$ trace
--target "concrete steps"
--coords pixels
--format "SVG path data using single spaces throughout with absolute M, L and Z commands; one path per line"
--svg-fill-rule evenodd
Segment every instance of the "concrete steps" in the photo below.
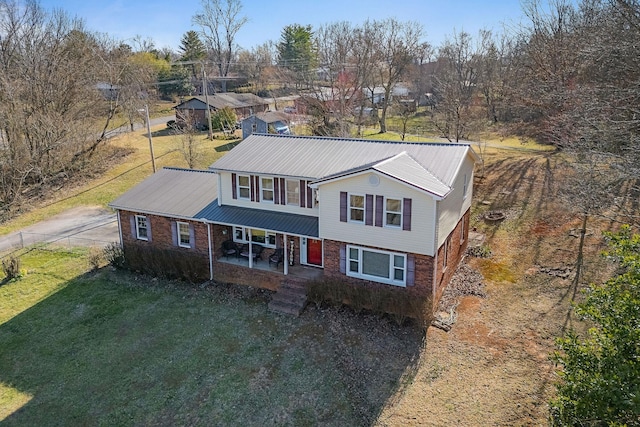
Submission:
M 305 283 L 297 282 L 289 279 L 283 281 L 275 294 L 273 294 L 272 298 L 268 305 L 270 311 L 274 312 L 299 316 L 304 309 L 307 303 L 307 297 Z

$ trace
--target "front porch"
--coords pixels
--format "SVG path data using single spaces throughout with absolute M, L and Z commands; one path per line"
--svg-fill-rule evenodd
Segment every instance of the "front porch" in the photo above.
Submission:
M 223 256 L 216 259 L 217 264 L 225 264 L 245 268 L 248 272 L 255 270 L 262 272 L 268 272 L 279 276 L 279 280 L 286 278 L 291 278 L 300 279 L 306 281 L 320 279 L 323 275 L 323 269 L 321 268 L 297 264 L 288 266 L 288 271 L 285 276 L 285 267 L 282 262 L 278 265 L 269 262 L 268 257 L 269 253 L 268 251 L 263 255 L 263 259 L 253 261 L 251 270 L 249 267 L 249 258 L 230 256 L 228 258 Z

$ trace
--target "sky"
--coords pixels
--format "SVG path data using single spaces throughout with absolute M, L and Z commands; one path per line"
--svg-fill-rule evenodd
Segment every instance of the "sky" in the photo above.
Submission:
M 475 37 L 480 29 L 502 30 L 505 25 L 513 27 L 522 20 L 522 10 L 520 0 L 340 0 L 242 0 L 242 11 L 249 21 L 241 28 L 236 37 L 236 41 L 242 48 L 249 49 L 269 41 L 277 42 L 284 27 L 291 24 L 310 25 L 314 28 L 327 24 L 343 21 L 358 25 L 368 19 L 377 20 L 393 17 L 400 21 L 417 21 L 423 25 L 425 32 L 424 40 L 436 47 L 455 31 L 466 31 Z M 130 40 L 137 35 L 152 39 L 156 47 L 177 50 L 183 35 L 190 30 L 199 30 L 192 23 L 192 18 L 201 8 L 201 0 L 40 0 L 41 6 L 48 10 L 55 8 L 63 10 L 73 17 L 82 18 L 88 30 L 107 34 L 113 38 L 124 41 Z

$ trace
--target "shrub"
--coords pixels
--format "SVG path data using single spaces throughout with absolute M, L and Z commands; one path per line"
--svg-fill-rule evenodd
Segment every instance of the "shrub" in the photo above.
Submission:
M 12 280 L 21 277 L 21 262 L 19 257 L 10 256 L 2 261 L 2 268 L 7 280 Z
M 317 281 L 307 284 L 307 293 L 309 300 L 319 306 L 325 302 L 334 305 L 347 305 L 357 312 L 364 310 L 369 310 L 377 314 L 390 314 L 400 326 L 408 319 L 415 319 L 423 327 L 427 328 L 432 319 L 431 300 L 427 297 L 422 297 L 409 293 L 404 289 L 399 289 L 387 287 L 380 287 L 372 288 L 339 281 Z
M 488 245 L 482 245 L 481 246 L 469 247 L 467 249 L 467 254 L 474 257 L 481 258 L 489 258 L 492 256 L 492 252 Z
M 97 247 L 91 247 L 89 251 L 88 257 L 88 261 L 90 266 L 92 270 L 96 270 L 100 268 L 103 264 L 105 257 L 104 251 Z
M 128 268 L 140 271 L 146 274 L 163 278 L 176 279 L 184 280 L 193 283 L 205 281 L 209 279 L 208 265 L 205 259 L 192 253 L 184 251 L 179 251 L 171 249 L 164 249 L 138 244 L 129 244 L 124 249 L 124 257 Z
M 116 268 L 125 268 L 125 261 L 124 252 L 120 244 L 114 242 L 109 244 L 103 249 L 104 257 L 108 264 L 109 264 Z

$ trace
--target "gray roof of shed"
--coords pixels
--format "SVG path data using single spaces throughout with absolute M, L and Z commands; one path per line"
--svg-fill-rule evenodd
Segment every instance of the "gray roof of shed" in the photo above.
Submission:
M 239 144 L 223 157 L 209 167 L 215 171 L 228 171 L 270 175 L 298 177 L 318 180 L 367 168 L 380 164 L 380 171 L 429 191 L 441 192 L 451 187 L 461 163 L 468 154 L 478 159 L 468 143 L 433 143 L 429 142 L 415 143 L 301 136 L 289 136 L 265 134 L 252 134 Z M 405 152 L 408 156 L 385 165 L 383 161 Z
M 217 198 L 217 175 L 210 171 L 206 171 L 172 168 L 163 168 L 134 187 L 109 204 L 109 206 L 116 209 L 183 218 L 200 218 L 196 215 Z
M 265 229 L 271 231 L 310 237 L 319 237 L 318 217 L 316 217 L 294 214 L 224 205 L 219 207 L 216 199 L 194 217 L 205 219 L 210 222 L 214 223 L 234 225 L 239 225 L 259 229 Z

